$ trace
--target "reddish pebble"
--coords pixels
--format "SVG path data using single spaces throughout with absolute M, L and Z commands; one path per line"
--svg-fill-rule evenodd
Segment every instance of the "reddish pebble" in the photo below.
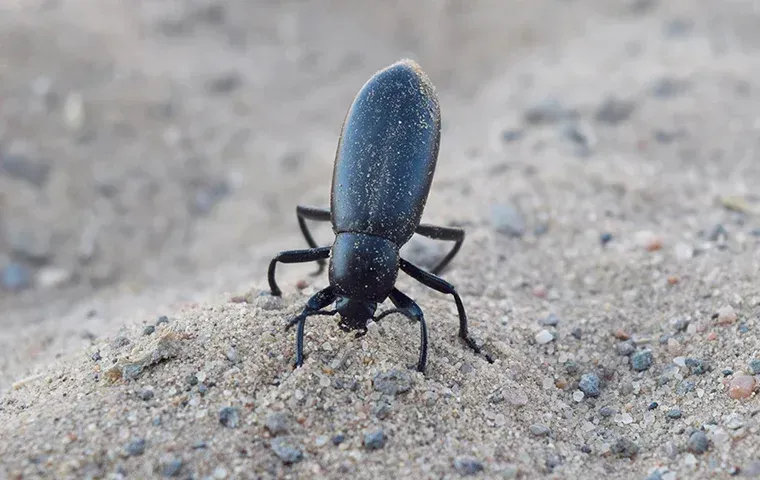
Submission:
M 707 338 L 708 340 L 713 341 L 717 339 L 717 333 L 713 331 L 712 331 L 708 334 Z
M 678 283 L 679 283 L 680 280 L 679 277 L 675 276 L 669 276 L 667 280 L 669 285 L 674 285 Z
M 739 399 L 748 398 L 752 393 L 755 387 L 755 378 L 752 376 L 746 375 L 743 375 L 732 378 L 729 388 L 729 396 L 733 399 Z
M 725 306 L 720 308 L 717 313 L 717 320 L 720 325 L 727 325 L 731 324 L 736 321 L 737 315 L 733 308 L 729 305 L 730 306 Z
M 621 329 L 617 329 L 613 331 L 613 336 L 618 339 L 621 340 L 626 340 L 630 339 L 630 334 Z
M 636 234 L 636 243 L 650 252 L 659 250 L 663 247 L 663 243 L 660 237 L 654 233 L 650 231 L 641 231 Z
M 305 280 L 301 279 L 302 280 L 298 280 L 296 284 L 296 288 L 299 290 L 302 290 L 308 287 L 309 283 Z
M 533 295 L 537 297 L 542 298 L 546 297 L 547 293 L 547 290 L 545 286 L 541 285 L 538 285 L 533 288 Z

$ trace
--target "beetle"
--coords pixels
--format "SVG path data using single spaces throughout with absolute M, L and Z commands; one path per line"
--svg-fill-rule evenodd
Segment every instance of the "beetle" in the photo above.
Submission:
M 492 356 L 483 352 L 468 333 L 468 322 L 463 303 L 454 286 L 438 276 L 459 251 L 465 237 L 464 229 L 420 223 L 433 178 L 439 153 L 441 118 L 439 102 L 434 86 L 417 63 L 409 59 L 403 59 L 376 72 L 357 93 L 344 118 L 334 161 L 329 209 L 298 205 L 296 211 L 299 227 L 310 249 L 282 251 L 271 260 L 268 271 L 269 292 L 274 296 L 282 295 L 274 277 L 277 264 L 318 262 L 318 270 L 311 275 L 321 274 L 329 257 L 329 285 L 309 298 L 301 313 L 287 323 L 286 330 L 296 326 L 296 369 L 303 364 L 304 327 L 308 316 L 340 314 L 339 328 L 347 332 L 356 331 L 356 338 L 366 334 L 369 320 L 379 321 L 390 313 L 401 313 L 412 321 L 419 321 L 421 342 L 417 370 L 424 373 L 427 364 L 428 332 L 423 312 L 416 302 L 395 287 L 399 270 L 431 289 L 453 296 L 459 316 L 459 336 L 467 346 L 493 364 Z M 456 242 L 448 254 L 428 272 L 401 257 L 399 251 L 415 233 L 432 239 Z M 335 237 L 332 246 L 317 246 L 305 221 L 331 222 Z M 389 298 L 395 307 L 375 316 L 377 306 Z M 334 303 L 335 310 L 323 310 Z

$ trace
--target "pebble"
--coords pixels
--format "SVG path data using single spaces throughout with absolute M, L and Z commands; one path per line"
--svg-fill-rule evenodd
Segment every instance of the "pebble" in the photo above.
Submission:
M 345 435 L 341 434 L 336 434 L 338 435 L 333 436 L 331 440 L 331 441 L 335 446 L 339 445 L 345 441 Z
M 736 321 L 737 315 L 734 309 L 729 305 L 722 307 L 717 311 L 717 320 L 719 324 L 723 325 L 727 325 L 732 323 Z
M 549 314 L 548 316 L 539 320 L 539 323 L 544 326 L 557 326 L 559 323 L 559 317 L 558 317 L 554 314 Z
M 376 374 L 373 380 L 374 389 L 387 395 L 394 396 L 400 393 L 404 393 L 410 390 L 412 385 L 412 379 L 410 373 L 404 370 L 394 369 L 389 371 Z
M 491 222 L 493 227 L 497 232 L 514 237 L 522 237 L 526 231 L 526 223 L 524 218 L 517 208 L 513 204 L 497 204 L 492 206 L 491 211 Z
M 225 358 L 226 356 L 227 360 L 234 364 L 239 362 L 239 357 L 237 351 L 234 347 L 229 347 L 225 353 Z
M 213 478 L 217 480 L 223 480 L 227 478 L 228 476 L 228 470 L 221 466 L 217 466 L 213 471 L 212 474 Z
M 654 401 L 656 402 L 651 402 L 646 409 L 650 411 L 655 409 L 659 406 L 658 402 Z
M 600 394 L 600 380 L 598 376 L 594 374 L 590 373 L 582 374 L 579 384 L 579 388 L 586 396 L 591 397 L 598 397 Z
M 319 448 L 323 447 L 324 446 L 328 443 L 329 439 L 329 437 L 325 435 L 319 435 L 321 436 L 316 437 L 314 441 L 315 446 Z
M 48 181 L 50 174 L 51 166 L 48 162 L 36 161 L 22 154 L 4 154 L 0 153 L 0 172 L 2 172 L 12 179 L 23 181 L 37 188 L 43 187 Z
M 685 366 L 689 368 L 691 374 L 696 375 L 702 375 L 711 369 L 705 361 L 699 359 L 691 358 L 685 358 Z
M 364 446 L 369 450 L 376 450 L 380 449 L 384 447 L 386 442 L 386 437 L 382 429 L 369 432 L 364 435 Z
M 635 109 L 635 104 L 632 102 L 619 99 L 613 96 L 607 97 L 599 107 L 595 113 L 595 121 L 602 123 L 606 123 L 612 125 L 617 125 L 626 121 L 632 114 Z
M 749 365 L 749 369 L 751 373 L 756 375 L 760 373 L 760 359 L 754 359 L 750 361 Z
M 475 475 L 480 472 L 484 471 L 484 465 L 478 460 L 474 458 L 470 457 L 458 457 L 454 459 L 454 467 L 459 474 L 464 476 L 468 476 Z
M 543 424 L 539 423 L 535 423 L 529 426 L 530 433 L 536 436 L 544 436 L 550 434 L 550 428 Z
M 573 400 L 577 402 L 581 402 L 584 399 L 585 395 L 582 390 L 577 390 L 573 392 L 572 396 Z
M 630 363 L 632 367 L 635 371 L 644 371 L 649 369 L 653 363 L 653 356 L 651 350 L 642 350 L 635 353 L 630 357 Z
M 733 378 L 730 383 L 729 392 L 729 396 L 733 399 L 741 399 L 750 397 L 755 387 L 755 379 L 753 376 L 745 375 L 740 375 Z
M 167 324 L 169 323 L 169 320 L 167 316 L 163 315 L 158 318 L 156 322 L 156 325 Z
M 126 455 L 131 456 L 137 456 L 141 455 L 145 452 L 146 442 L 144 438 L 140 438 L 132 441 L 126 445 L 125 450 Z
M 625 356 L 629 356 L 633 354 L 636 350 L 636 345 L 631 339 L 625 341 L 616 343 L 616 348 L 618 355 Z
M 291 464 L 299 462 L 303 457 L 302 451 L 285 440 L 280 439 L 276 439 L 271 442 L 271 447 L 273 451 L 282 462 L 286 464 Z
M 52 238 L 49 233 L 28 228 L 11 226 L 8 231 L 7 238 L 12 253 L 18 257 L 29 262 L 40 265 L 47 263 L 52 255 Z
M 697 430 L 691 434 L 687 442 L 687 448 L 693 453 L 698 454 L 702 454 L 708 451 L 709 446 L 709 442 L 707 437 L 705 433 L 701 430 Z
M 535 335 L 535 339 L 538 344 L 546 344 L 554 340 L 554 335 L 553 337 L 552 333 L 545 329 L 543 329 Z
M 286 413 L 282 412 L 274 412 L 269 414 L 268 414 L 265 420 L 265 427 L 272 435 L 276 436 L 287 432 L 289 427 L 289 417 Z
M 537 125 L 543 125 L 555 123 L 575 116 L 573 111 L 567 108 L 556 98 L 551 97 L 543 100 L 533 105 L 525 110 L 523 117 L 528 124 Z
M 63 109 L 64 121 L 67 126 L 73 131 L 77 131 L 81 130 L 85 122 L 85 114 L 84 101 L 82 95 L 76 92 L 72 92 L 67 95 L 64 101 Z
M 650 91 L 653 96 L 660 98 L 671 98 L 681 93 L 686 90 L 688 86 L 686 82 L 667 77 L 663 77 L 654 82 Z
M 228 428 L 236 428 L 239 426 L 240 420 L 238 409 L 234 407 L 223 407 L 219 412 L 219 422 L 224 426 Z
M 678 419 L 682 417 L 682 412 L 681 410 L 677 408 L 672 408 L 674 409 L 670 409 L 666 414 L 666 417 L 670 419 Z
M 637 232 L 635 238 L 636 244 L 650 252 L 656 251 L 661 249 L 663 245 L 662 240 L 658 235 L 653 232 L 649 231 L 641 231 Z
M 5 290 L 18 292 L 28 288 L 30 285 L 32 276 L 30 270 L 25 266 L 15 262 L 11 262 L 4 267 L 0 273 L 0 283 Z
M 153 390 L 149 389 L 141 389 L 137 394 L 138 398 L 139 398 L 144 401 L 148 401 L 152 399 L 154 397 L 154 393 Z
M 615 414 L 615 410 L 611 407 L 607 406 L 602 406 L 604 407 L 600 408 L 599 413 L 602 417 L 609 417 Z
M 601 245 L 605 246 L 610 242 L 612 241 L 613 237 L 614 236 L 610 233 L 607 232 L 600 234 L 599 240 Z
M 163 464 L 162 472 L 162 476 L 167 477 L 173 477 L 178 476 L 182 469 L 183 465 L 183 461 L 180 459 L 173 459 Z
M 519 140 L 523 135 L 523 131 L 519 129 L 507 129 L 502 132 L 502 140 L 509 143 Z
M 695 390 L 696 386 L 693 382 L 687 380 L 683 380 L 679 385 L 676 390 L 676 395 L 682 396 L 686 394 Z
M 571 331 L 571 335 L 578 340 L 581 340 L 582 338 L 582 330 L 580 327 L 576 327 Z
M 639 446 L 629 439 L 622 437 L 617 440 L 610 448 L 610 451 L 614 454 L 618 456 L 628 458 L 633 458 L 638 454 L 639 450 Z
M 143 335 L 146 336 L 153 334 L 155 330 L 155 326 L 151 325 L 147 325 L 143 330 Z

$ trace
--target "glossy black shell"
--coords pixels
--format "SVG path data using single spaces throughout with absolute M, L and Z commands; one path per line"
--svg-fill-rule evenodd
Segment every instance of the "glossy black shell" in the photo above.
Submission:
M 437 161 L 440 139 L 440 109 L 435 89 L 417 64 L 410 60 L 402 60 L 379 71 L 366 82 L 355 98 L 345 117 L 337 150 L 333 173 L 331 199 L 333 232 L 360 232 L 379 236 L 390 240 L 400 247 L 410 239 L 420 221 L 429 193 Z

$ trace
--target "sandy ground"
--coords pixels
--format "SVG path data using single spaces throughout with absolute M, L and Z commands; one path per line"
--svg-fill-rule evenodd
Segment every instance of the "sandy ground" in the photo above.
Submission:
M 760 368 L 758 269 L 760 246 L 758 135 L 760 131 L 760 4 L 752 1 L 592 1 L 353 2 L 143 1 L 2 2 L 0 31 L 0 478 L 54 478 L 575 478 L 668 479 L 760 477 L 759 405 L 753 391 Z M 314 265 L 280 266 L 281 301 L 266 296 L 266 263 L 279 250 L 305 247 L 295 219 L 295 204 L 327 204 L 331 166 L 341 121 L 354 94 L 371 73 L 405 56 L 417 59 L 438 88 L 444 120 L 439 166 L 424 218 L 425 222 L 463 225 L 468 239 L 444 276 L 461 292 L 474 335 L 497 360 L 489 365 L 458 342 L 455 303 L 401 274 L 398 287 L 419 302 L 429 322 L 431 344 L 427 375 L 412 372 L 418 348 L 417 327 L 395 314 L 358 340 L 341 332 L 331 317 L 309 320 L 305 366 L 293 371 L 294 335 L 282 327 L 327 280 L 308 276 Z M 405 255 L 422 266 L 445 252 L 446 245 L 415 239 Z M 329 228 L 314 225 L 320 244 L 330 241 Z

